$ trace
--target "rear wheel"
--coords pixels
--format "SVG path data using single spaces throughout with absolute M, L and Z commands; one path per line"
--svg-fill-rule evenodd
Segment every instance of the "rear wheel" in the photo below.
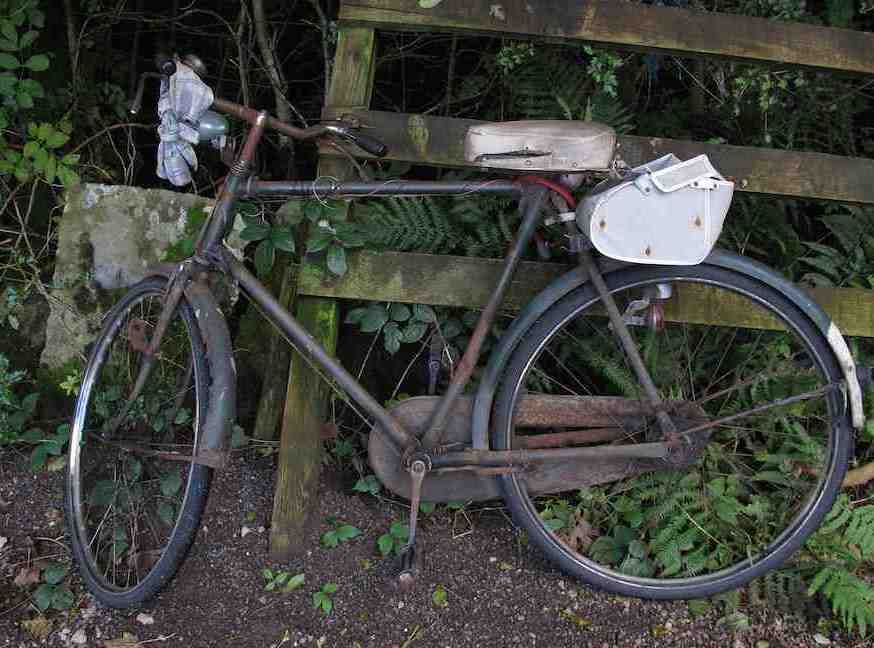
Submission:
M 628 328 L 660 393 L 680 430 L 714 426 L 689 433 L 695 442 L 673 469 L 661 460 L 611 460 L 581 466 L 573 485 L 561 492 L 535 493 L 522 472 L 501 476 L 504 497 L 515 518 L 536 545 L 565 571 L 595 586 L 624 595 L 663 599 L 704 597 L 735 588 L 784 562 L 818 526 L 834 502 L 847 467 L 851 433 L 839 366 L 825 337 L 796 306 L 772 289 L 736 272 L 705 266 L 686 267 L 636 267 L 604 277 L 621 313 L 636 324 Z M 654 417 L 609 415 L 609 419 L 588 430 L 515 426 L 513 417 L 524 395 L 614 396 L 613 405 L 644 409 L 643 395 L 593 288 L 586 284 L 552 306 L 522 339 L 511 357 L 496 401 L 492 439 L 493 449 L 643 443 L 663 440 Z M 670 294 L 662 303 L 651 299 Z
M 209 375 L 203 342 L 192 309 L 183 298 L 170 323 L 143 391 L 120 418 L 136 379 L 145 349 L 161 313 L 166 280 L 153 278 L 136 285 L 110 312 L 93 349 L 81 385 L 71 431 L 66 494 L 66 518 L 73 551 L 85 584 L 98 600 L 111 607 L 130 607 L 149 599 L 176 573 L 195 535 L 207 497 L 212 471 L 209 467 L 192 462 L 200 436 L 200 427 L 207 410 Z

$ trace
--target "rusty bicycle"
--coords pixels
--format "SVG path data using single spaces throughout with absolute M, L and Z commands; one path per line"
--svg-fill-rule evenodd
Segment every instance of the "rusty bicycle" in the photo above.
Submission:
M 205 107 L 249 123 L 248 133 L 190 259 L 152 269 L 107 314 L 85 370 L 71 428 L 65 511 L 75 559 L 87 586 L 102 603 L 121 608 L 143 603 L 172 578 L 198 530 L 213 471 L 224 466 L 235 410 L 235 373 L 230 335 L 212 286 L 222 277 L 235 283 L 285 337 L 373 421 L 368 450 L 370 465 L 386 487 L 411 501 L 409 541 L 401 553 L 400 582 L 413 580 L 419 503 L 502 498 L 532 543 L 561 569 L 591 585 L 625 595 L 660 599 L 699 598 L 734 588 L 783 563 L 821 523 L 835 499 L 852 453 L 852 431 L 864 423 L 859 375 L 844 339 L 829 317 L 803 291 L 762 264 L 715 247 L 734 187 L 702 156 L 684 162 L 668 156 L 631 170 L 614 165 L 615 132 L 592 122 L 514 122 L 471 127 L 465 143 L 466 158 L 492 175 L 469 181 L 259 181 L 251 163 L 265 128 L 299 140 L 329 138 L 379 158 L 387 151 L 378 139 L 352 121 L 330 120 L 299 129 L 258 111 L 210 95 Z M 387 411 L 310 335 L 224 244 L 239 200 L 248 197 L 362 197 L 440 195 L 466 196 L 476 192 L 517 197 L 521 223 L 496 285 L 443 395 L 409 398 Z M 574 265 L 522 309 L 492 351 L 476 387 L 465 394 L 488 332 L 522 257 L 539 227 L 556 228 Z M 185 93 L 200 84 L 197 59 L 163 57 L 156 77 Z M 573 197 L 585 173 L 609 176 L 579 202 Z

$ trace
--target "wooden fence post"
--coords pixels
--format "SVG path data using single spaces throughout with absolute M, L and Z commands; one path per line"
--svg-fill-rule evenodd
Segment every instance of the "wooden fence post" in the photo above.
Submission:
M 310 502 L 317 486 L 322 452 L 322 432 L 327 394 L 327 387 L 301 356 L 295 352 L 290 367 L 286 403 L 282 426 L 278 470 L 270 537 L 270 554 L 276 560 L 286 559 L 295 552 L 295 538 L 299 537 L 305 526 Z M 338 105 L 368 107 L 371 95 L 375 62 L 374 55 L 374 30 L 369 28 L 342 28 L 339 33 L 333 74 L 325 108 Z M 297 303 L 296 314 L 298 319 L 322 345 L 331 352 L 335 350 L 339 321 L 339 310 L 335 300 L 302 297 Z M 342 179 L 350 174 L 351 166 L 348 162 L 334 158 L 323 158 L 319 166 L 319 175 Z

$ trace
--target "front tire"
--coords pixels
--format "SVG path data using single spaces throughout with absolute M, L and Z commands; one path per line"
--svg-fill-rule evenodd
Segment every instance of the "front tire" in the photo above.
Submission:
M 628 475 L 573 491 L 539 496 L 529 491 L 523 473 L 500 476 L 503 494 L 516 522 L 527 531 L 530 540 L 567 573 L 601 589 L 624 595 L 656 599 L 692 599 L 734 589 L 786 561 L 818 526 L 834 502 L 846 471 L 852 441 L 849 415 L 840 388 L 842 373 L 827 340 L 799 308 L 773 289 L 737 272 L 708 266 L 648 267 L 624 269 L 604 277 L 621 312 L 642 316 L 631 303 L 656 293 L 655 287 L 671 286 L 672 296 L 664 303 L 665 327 L 628 326 L 663 400 L 692 404 L 709 422 L 742 412 L 744 417 L 712 427 L 706 445 L 683 470 L 624 468 Z M 525 335 L 511 356 L 496 400 L 491 446 L 498 451 L 533 445 L 531 437 L 545 430 L 516 428 L 512 418 L 522 394 L 533 393 L 618 397 L 642 401 L 642 392 L 607 321 L 594 288 L 585 284 L 552 306 Z M 610 444 L 641 443 L 662 438 L 655 420 L 613 421 Z M 824 394 L 750 413 L 751 408 L 831 386 Z M 741 309 L 744 327 L 755 321 L 756 330 L 732 325 L 731 317 Z
M 167 282 L 161 278 L 149 278 L 133 287 L 109 312 L 91 353 L 79 393 L 71 429 L 66 485 L 65 516 L 73 553 L 85 585 L 100 602 L 115 609 L 136 606 L 155 595 L 178 570 L 198 529 L 208 494 L 213 469 L 189 460 L 195 454 L 208 407 L 209 366 L 193 310 L 183 297 L 168 327 L 145 388 L 116 428 L 106 424 L 121 411 L 136 379 L 145 346 L 160 315 Z

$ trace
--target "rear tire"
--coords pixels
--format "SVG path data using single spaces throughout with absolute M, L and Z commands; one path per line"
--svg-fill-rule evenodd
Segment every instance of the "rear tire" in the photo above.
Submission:
M 708 443 L 684 470 L 669 471 L 664 467 L 641 470 L 641 464 L 624 463 L 614 481 L 541 497 L 529 492 L 523 473 L 500 476 L 504 498 L 516 522 L 527 531 L 530 540 L 567 573 L 601 589 L 624 595 L 655 599 L 693 599 L 734 589 L 785 562 L 820 524 L 838 494 L 851 450 L 851 427 L 847 407 L 839 388 L 813 398 L 780 406 L 711 428 Z M 727 322 L 722 325 L 667 323 L 662 330 L 628 326 L 662 398 L 695 403 L 710 421 L 844 380 L 828 341 L 801 310 L 775 290 L 737 272 L 708 266 L 674 267 L 631 267 L 604 277 L 621 313 L 654 284 L 671 284 L 674 294 L 665 304 L 667 321 L 678 306 L 693 319 Z M 594 288 L 585 284 L 552 306 L 527 332 L 510 357 L 496 401 L 492 432 L 492 448 L 503 451 L 534 443 L 538 429 L 516 429 L 512 416 L 523 393 L 612 396 L 641 401 L 640 388 L 607 321 Z M 612 444 L 658 441 L 662 434 L 653 420 L 612 421 Z M 727 318 L 740 301 L 746 314 L 757 311 L 762 329 L 731 327 Z M 779 321 L 787 330 L 769 330 Z
M 198 530 L 210 487 L 212 468 L 183 459 L 195 455 L 208 406 L 209 369 L 204 346 L 192 307 L 183 298 L 170 323 L 144 390 L 111 436 L 104 424 L 118 414 L 131 391 L 142 356 L 142 349 L 161 311 L 167 280 L 152 277 L 134 286 L 109 313 L 93 348 L 82 381 L 71 430 L 66 486 L 65 517 L 74 557 L 85 585 L 100 602 L 115 609 L 137 606 L 153 596 L 176 574 Z

